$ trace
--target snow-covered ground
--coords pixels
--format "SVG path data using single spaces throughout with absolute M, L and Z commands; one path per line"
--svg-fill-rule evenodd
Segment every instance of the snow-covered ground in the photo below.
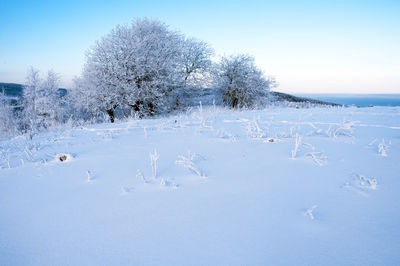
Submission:
M 37 135 L 31 142 L 21 137 L 0 143 L 0 265 L 400 265 L 400 108 L 390 107 L 368 108 L 312 108 L 308 109 L 272 108 L 261 111 L 231 111 L 211 108 L 195 109 L 179 116 L 148 120 L 134 120 L 112 124 L 102 124 Z

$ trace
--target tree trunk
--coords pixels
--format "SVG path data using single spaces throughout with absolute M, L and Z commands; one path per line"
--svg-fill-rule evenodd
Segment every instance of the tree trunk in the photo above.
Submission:
M 152 102 L 149 102 L 147 105 L 149 109 L 149 114 L 150 116 L 154 116 L 155 112 L 155 107 Z
M 133 104 L 128 104 L 128 106 L 132 107 L 135 112 L 139 117 L 139 118 L 143 118 L 144 116 L 143 112 L 142 112 L 140 107 L 143 106 L 143 101 L 138 100 L 132 105 Z
M 239 95 L 238 90 L 236 87 L 232 92 L 232 108 L 235 108 L 233 109 L 237 108 L 239 102 L 239 98 L 238 95 Z
M 237 107 L 238 103 L 238 98 L 234 98 L 232 101 L 232 108 L 235 109 Z
M 115 121 L 114 110 L 113 108 L 111 109 L 106 110 L 106 111 L 109 116 L 111 124 L 112 123 L 116 122 Z

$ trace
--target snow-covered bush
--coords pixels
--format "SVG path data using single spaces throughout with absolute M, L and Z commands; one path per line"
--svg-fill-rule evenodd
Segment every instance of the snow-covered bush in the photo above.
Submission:
M 98 109 L 108 114 L 111 122 L 114 122 L 115 112 L 116 107 L 130 107 L 141 117 L 169 111 L 179 105 L 179 96 L 187 86 L 198 86 L 200 78 L 209 67 L 212 51 L 205 43 L 191 39 L 187 39 L 179 33 L 171 30 L 163 23 L 156 20 L 138 19 L 128 26 L 118 26 L 100 40 L 96 44 L 88 53 L 82 77 L 77 81 L 77 95 L 81 96 L 78 102 L 90 108 L 94 106 Z
M 233 108 L 249 108 L 265 104 L 269 96 L 270 89 L 275 85 L 275 81 L 272 79 L 266 79 L 263 75 L 262 71 L 255 67 L 254 58 L 250 56 L 242 54 L 228 57 L 222 57 L 220 62 L 217 67 L 215 79 L 216 85 L 219 89 L 222 96 L 222 100 L 224 104 Z

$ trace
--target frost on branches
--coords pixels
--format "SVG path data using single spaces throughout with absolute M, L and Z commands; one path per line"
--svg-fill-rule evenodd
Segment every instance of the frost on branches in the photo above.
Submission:
M 171 111 L 176 105 L 177 99 L 186 86 L 196 84 L 196 80 L 209 65 L 210 50 L 206 44 L 190 39 L 186 39 L 179 33 L 169 30 L 165 24 L 156 20 L 138 19 L 129 26 L 118 26 L 112 30 L 110 34 L 102 38 L 89 52 L 82 76 L 77 83 L 77 87 L 81 96 L 80 101 L 81 105 L 91 106 L 95 105 L 99 109 L 108 114 L 110 121 L 114 123 L 115 109 L 120 106 L 130 108 L 141 117 Z
M 269 94 L 269 89 L 276 85 L 274 79 L 265 79 L 262 72 L 255 65 L 253 57 L 245 55 L 235 55 L 237 56 L 223 57 L 218 65 L 216 74 L 217 76 L 216 80 L 217 86 L 221 91 L 223 103 L 234 108 L 249 108 L 265 104 Z
M 26 78 L 26 85 L 24 86 L 23 93 L 22 104 L 23 108 L 21 116 L 21 125 L 29 134 L 31 138 L 39 130 L 52 126 L 56 123 L 60 123 L 63 115 L 62 100 L 59 94 L 59 75 L 53 71 L 49 71 L 46 79 L 42 80 L 39 71 L 33 68 L 30 68 Z
M 263 73 L 254 65 L 254 58 L 244 55 L 222 57 L 218 63 L 211 61 L 214 51 L 207 43 L 169 29 L 167 25 L 159 21 L 146 19 L 136 19 L 129 25 L 117 26 L 110 33 L 99 40 L 88 51 L 85 64 L 81 75 L 75 79 L 73 88 L 61 93 L 59 88 L 60 78 L 55 72 L 49 71 L 46 77 L 42 78 L 38 70 L 31 68 L 28 73 L 23 90 L 23 95 L 17 105 L 11 107 L 5 100 L 0 103 L 0 119 L 5 122 L 0 125 L 0 132 L 10 136 L 12 131 L 28 134 L 31 139 L 37 132 L 63 123 L 76 124 L 108 120 L 114 122 L 115 118 L 132 116 L 141 118 L 178 111 L 197 105 L 200 101 L 206 104 L 224 104 L 233 108 L 249 108 L 262 106 L 268 102 L 269 91 L 275 84 L 274 80 L 264 78 Z
M 9 135 L 13 135 L 17 128 L 16 127 L 16 122 L 14 118 L 14 109 L 12 105 L 11 106 L 10 101 L 6 96 L 4 91 L 5 90 L 0 88 L 0 140 L 2 134 Z

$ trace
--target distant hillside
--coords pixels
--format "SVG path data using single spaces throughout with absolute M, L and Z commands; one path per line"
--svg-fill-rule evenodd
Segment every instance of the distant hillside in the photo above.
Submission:
M 322 101 L 308 98 L 298 97 L 289 94 L 278 92 L 271 91 L 272 96 L 273 96 L 275 101 L 280 102 L 304 103 L 305 103 L 334 106 L 338 106 L 338 104 Z M 19 84 L 11 83 L 0 83 L 0 91 L 1 93 L 4 88 L 5 95 L 9 97 L 22 97 L 23 89 L 23 85 Z M 67 94 L 67 90 L 63 88 L 59 89 L 60 96 L 65 96 L 63 95 Z
M 306 103 L 322 105 L 335 106 L 341 106 L 337 104 L 329 102 L 322 101 L 309 98 L 299 97 L 284 93 L 271 91 L 272 96 L 274 97 L 275 101 L 282 102 L 302 103 Z
M 4 89 L 4 91 L 5 95 L 11 97 L 20 97 L 22 96 L 23 86 L 24 85 L 12 83 L 0 83 L 0 93 L 2 93 Z
M 0 93 L 2 93 L 4 89 L 4 91 L 5 95 L 9 97 L 22 97 L 23 91 L 23 86 L 22 84 L 10 83 L 1 83 L 0 81 Z M 59 95 L 62 96 L 66 95 L 67 94 L 67 90 L 63 88 L 59 88 L 58 91 Z

